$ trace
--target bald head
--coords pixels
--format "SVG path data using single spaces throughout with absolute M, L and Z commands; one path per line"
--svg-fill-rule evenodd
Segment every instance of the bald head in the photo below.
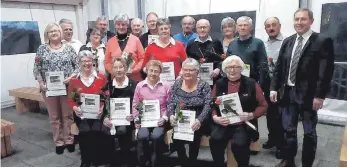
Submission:
M 210 29 L 210 24 L 208 20 L 204 19 L 200 19 L 199 21 L 198 19 L 196 26 L 198 35 L 200 39 L 206 39 L 208 37 Z
M 270 39 L 276 39 L 276 38 L 279 34 L 280 33 L 281 25 L 279 19 L 276 17 L 271 17 L 267 19 L 266 19 L 264 24 L 265 28 L 266 31 Z
M 134 18 L 131 22 L 131 26 L 132 34 L 138 37 L 142 35 L 142 31 L 144 27 L 144 24 L 142 20 L 138 18 Z

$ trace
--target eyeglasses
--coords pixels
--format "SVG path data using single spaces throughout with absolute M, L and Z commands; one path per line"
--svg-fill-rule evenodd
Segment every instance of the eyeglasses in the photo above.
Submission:
M 80 62 L 85 63 L 92 63 L 94 61 L 90 60 L 83 60 Z
M 158 70 L 149 69 L 148 72 L 155 73 L 155 74 L 159 74 L 161 72 Z
M 231 69 L 236 70 L 242 69 L 241 68 L 241 66 L 229 66 L 225 68 L 225 69 L 230 71 Z
M 59 30 L 50 30 L 52 31 L 48 31 L 48 35 L 49 34 L 60 32 Z
M 197 29 L 208 29 L 210 27 L 208 26 L 201 26 L 197 27 Z
M 195 69 L 182 69 L 183 72 L 190 72 L 190 73 L 198 71 Z

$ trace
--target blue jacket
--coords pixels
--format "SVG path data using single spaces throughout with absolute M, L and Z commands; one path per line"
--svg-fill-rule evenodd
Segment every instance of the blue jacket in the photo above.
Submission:
M 197 38 L 198 34 L 197 36 L 197 33 L 193 33 L 186 37 L 185 38 L 183 33 L 180 33 L 173 36 L 174 39 L 179 41 L 183 43 L 184 43 L 185 49 L 187 46 L 188 42 L 192 40 Z

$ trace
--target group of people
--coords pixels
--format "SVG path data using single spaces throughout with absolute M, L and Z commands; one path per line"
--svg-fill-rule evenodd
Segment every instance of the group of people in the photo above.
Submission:
M 87 40 L 85 45 L 73 38 L 73 23 L 67 19 L 62 19 L 59 24 L 53 23 L 48 24 L 44 32 L 44 43 L 38 48 L 34 66 L 34 76 L 38 82 L 48 110 L 57 154 L 62 154 L 66 147 L 69 152 L 75 152 L 74 137 L 71 133 L 71 125 L 75 122 L 79 130 L 78 140 L 81 153 L 81 166 L 118 165 L 129 165 L 132 160 L 130 150 L 135 142 L 138 166 L 156 166 L 162 161 L 165 148 L 164 136 L 166 131 L 177 125 L 177 108 L 195 111 L 196 120 L 190 127 L 194 132 L 193 141 L 173 140 L 174 147 L 177 152 L 180 166 L 193 166 L 198 156 L 201 136 L 208 134 L 211 153 L 216 166 L 225 166 L 224 155 L 228 141 L 231 140 L 231 149 L 239 166 L 248 166 L 251 153 L 249 149 L 250 143 L 259 140 L 259 133 L 248 125 L 258 126 L 257 119 L 266 113 L 269 138 L 262 148 L 268 149 L 277 146 L 276 157 L 283 160 L 277 166 L 295 166 L 294 159 L 297 152 L 297 132 L 298 116 L 302 117 L 304 136 L 302 162 L 302 166 L 312 166 L 317 146 L 316 126 L 317 122 L 317 111 L 322 107 L 324 99 L 329 89 L 329 84 L 332 77 L 334 56 L 332 39 L 311 31 L 314 16 L 309 9 L 298 9 L 294 14 L 294 27 L 297 33 L 285 39 L 280 32 L 281 24 L 277 17 L 266 18 L 264 25 L 269 38 L 263 41 L 252 36 L 252 19 L 244 15 L 236 20 L 229 17 L 224 18 L 221 22 L 222 39 L 213 39 L 209 34 L 211 26 L 208 20 L 202 18 L 196 22 L 192 16 L 185 16 L 181 22 L 183 32 L 171 37 L 171 25 L 168 18 L 159 18 L 153 11 L 146 16 L 148 32 L 142 34 L 143 23 L 139 18 L 129 21 L 128 15 L 120 13 L 114 19 L 115 33 L 108 31 L 108 20 L 104 17 L 99 17 L 96 21 L 96 28 L 90 29 L 86 32 Z M 110 116 L 108 101 L 101 100 L 97 119 L 87 119 L 83 117 L 85 113 L 81 109 L 80 94 L 106 95 L 110 98 L 130 98 L 131 114 L 125 118 L 131 125 L 115 126 Z M 240 122 L 230 124 L 229 120 L 222 117 L 216 97 L 234 93 L 238 93 L 243 112 L 239 113 Z M 158 100 L 160 105 L 160 118 L 155 127 L 141 127 L 139 120 L 140 112 L 137 107 L 144 100 Z M 63 72 L 64 80 L 67 90 L 67 95 L 55 96 L 47 96 L 47 72 Z M 160 76 L 164 70 L 163 63 L 173 62 L 175 81 L 164 81 Z M 213 63 L 213 70 L 210 76 L 212 84 L 200 78 L 200 66 L 205 63 Z M 117 159 L 115 138 L 118 139 L 121 155 Z M 189 153 L 187 157 L 185 144 L 189 144 Z M 128 32 L 130 24 L 132 32 Z

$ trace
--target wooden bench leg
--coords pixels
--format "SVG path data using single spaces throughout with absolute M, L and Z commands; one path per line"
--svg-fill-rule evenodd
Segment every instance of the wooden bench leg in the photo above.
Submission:
M 11 154 L 12 154 L 13 150 L 11 143 L 11 137 L 9 136 L 3 136 L 5 137 L 1 137 L 1 157 L 5 157 Z
M 26 99 L 25 98 L 24 103 L 28 111 L 33 112 L 39 112 L 40 110 L 39 102 L 31 100 Z
M 27 112 L 26 105 L 25 107 L 24 99 L 16 97 L 15 99 L 16 109 L 17 113 L 22 114 L 26 112 Z
M 6 155 L 6 148 L 5 141 L 5 137 L 1 137 L 1 157 L 5 157 Z

